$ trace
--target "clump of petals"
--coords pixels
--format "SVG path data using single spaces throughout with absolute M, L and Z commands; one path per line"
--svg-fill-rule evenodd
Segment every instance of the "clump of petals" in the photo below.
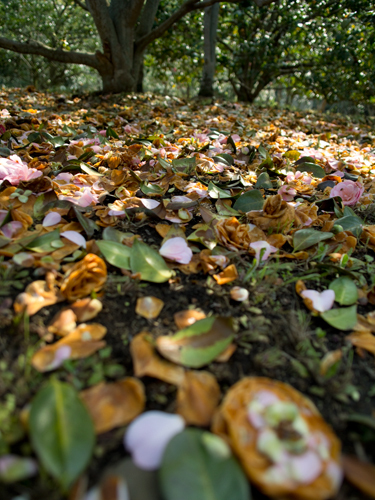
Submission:
M 128 427 L 124 440 L 125 447 L 132 455 L 134 463 L 139 467 L 146 470 L 156 470 L 161 464 L 164 451 L 170 440 L 184 429 L 185 425 L 183 418 L 178 415 L 174 415 L 158 411 L 150 411 L 144 413 L 134 420 Z
M 344 205 L 352 206 L 356 204 L 361 197 L 364 191 L 364 187 L 362 185 L 359 181 L 355 182 L 350 180 L 345 180 L 333 187 L 330 193 L 330 197 L 340 196 Z
M 29 181 L 36 178 L 42 176 L 42 172 L 38 171 L 39 170 L 33 168 L 29 168 L 27 164 L 22 161 L 18 155 L 13 155 L 8 158 L 0 158 L 0 181 L 8 180 L 12 185 L 18 185 L 22 181 Z
M 167 240 L 162 246 L 159 251 L 160 255 L 166 258 L 181 264 L 189 264 L 191 260 L 192 256 L 192 251 L 189 247 L 185 239 L 181 237 L 175 237 Z
M 262 256 L 262 261 L 263 261 L 267 260 L 271 253 L 275 253 L 278 249 L 267 242 L 265 241 L 257 241 L 252 243 L 251 242 L 250 246 L 254 251 L 255 249 L 256 256 L 255 256 L 257 261 L 259 262 L 260 260 L 260 256 L 263 249 L 264 249 L 264 252 Z
M 323 312 L 327 311 L 331 309 L 335 300 L 335 292 L 332 290 L 326 290 L 322 292 L 319 292 L 315 290 L 305 290 L 300 293 L 303 298 L 307 298 L 311 300 L 313 306 L 316 311 Z

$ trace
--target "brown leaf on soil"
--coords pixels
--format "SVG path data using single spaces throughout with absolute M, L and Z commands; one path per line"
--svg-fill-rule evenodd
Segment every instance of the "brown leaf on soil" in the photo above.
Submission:
M 101 258 L 94 254 L 87 254 L 84 259 L 75 264 L 66 274 L 66 275 L 61 286 L 61 292 L 70 302 L 85 297 L 94 291 L 97 292 L 101 290 L 105 283 L 107 278 L 107 269 L 105 263 Z
M 130 346 L 130 350 L 133 362 L 134 372 L 136 377 L 148 376 L 156 378 L 168 383 L 179 386 L 183 382 L 185 371 L 184 369 L 168 361 L 161 359 L 156 352 L 152 344 L 148 341 L 149 335 L 147 332 L 141 332 L 132 339 Z
M 231 264 L 223 271 L 218 274 L 213 275 L 213 277 L 217 282 L 219 285 L 223 285 L 231 282 L 236 280 L 238 277 L 238 273 L 235 265 Z
M 88 409 L 93 420 L 96 433 L 99 434 L 110 430 L 116 427 L 127 425 L 130 422 L 144 410 L 146 398 L 142 382 L 135 378 L 131 377 L 126 378 L 109 384 L 103 382 L 80 392 L 80 398 Z
M 193 425 L 206 427 L 210 425 L 214 412 L 220 400 L 220 388 L 215 378 L 211 373 L 204 371 L 187 371 L 183 382 L 179 387 L 177 394 L 177 408 L 176 412 L 182 416 L 188 425 Z
M 150 296 L 145 297 L 137 298 L 136 308 L 135 310 L 137 314 L 147 319 L 156 319 L 159 315 L 164 306 L 164 302 L 156 297 Z
M 197 321 L 202 319 L 206 317 L 206 316 L 203 312 L 199 311 L 192 309 L 194 310 L 189 310 L 181 311 L 177 313 L 175 313 L 174 318 L 175 323 L 178 328 L 181 329 L 188 328 L 186 327 L 190 326 Z
M 59 291 L 54 285 L 54 278 L 52 282 L 41 280 L 34 281 L 26 287 L 25 292 L 18 295 L 14 303 L 14 309 L 17 314 L 25 312 L 30 316 L 34 315 L 37 312 L 44 307 L 55 304 L 64 300 L 64 298 Z
M 354 456 L 348 455 L 342 455 L 342 462 L 345 478 L 351 483 L 365 494 L 375 499 L 375 465 L 361 461 Z
M 290 496 L 295 499 L 306 500 L 325 500 L 334 496 L 341 483 L 340 466 L 341 443 L 323 419 L 312 402 L 288 384 L 261 377 L 246 377 L 229 389 L 221 405 L 215 414 L 213 420 L 212 431 L 217 434 L 228 442 L 237 456 L 250 480 L 265 494 L 271 496 Z M 262 428 L 254 427 L 249 417 L 249 404 L 264 396 L 275 398 L 281 402 L 293 403 L 298 409 L 300 418 L 302 418 L 311 435 L 323 435 L 327 443 L 328 459 L 321 459 L 322 471 L 316 478 L 307 484 L 285 478 L 283 472 L 278 476 L 278 481 L 269 481 L 269 475 L 271 467 L 275 467 L 274 463 L 262 452 L 258 448 L 258 438 Z M 279 440 L 288 439 L 288 434 L 280 434 Z M 283 420 L 279 425 L 282 433 Z
M 348 340 L 355 346 L 359 348 L 365 349 L 367 351 L 371 353 L 375 356 L 375 336 L 369 331 L 355 331 L 345 338 Z

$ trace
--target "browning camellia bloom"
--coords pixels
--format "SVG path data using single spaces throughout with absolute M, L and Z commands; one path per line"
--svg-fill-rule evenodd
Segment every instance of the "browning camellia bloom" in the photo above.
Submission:
M 246 377 L 236 384 L 230 389 L 214 418 L 212 430 L 228 442 L 239 459 L 250 480 L 266 495 L 281 497 L 287 496 L 302 500 L 325 500 L 334 496 L 341 484 L 342 472 L 340 461 L 341 443 L 323 419 L 312 402 L 288 384 L 261 377 Z
M 94 254 L 87 254 L 84 259 L 76 263 L 67 273 L 61 286 L 61 293 L 70 301 L 74 301 L 87 296 L 93 291 L 97 292 L 101 290 L 105 283 L 107 278 L 107 270 L 105 262 L 101 258 Z

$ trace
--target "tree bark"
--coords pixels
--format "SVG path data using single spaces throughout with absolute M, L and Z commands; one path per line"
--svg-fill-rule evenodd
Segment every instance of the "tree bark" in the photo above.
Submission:
M 216 61 L 216 41 L 220 4 L 215 4 L 206 8 L 204 14 L 204 63 L 200 87 L 199 96 L 206 97 L 214 97 L 214 87 L 213 89 Z

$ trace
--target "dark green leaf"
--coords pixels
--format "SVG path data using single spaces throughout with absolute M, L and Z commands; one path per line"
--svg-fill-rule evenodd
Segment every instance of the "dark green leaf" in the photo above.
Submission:
M 352 330 L 357 322 L 357 305 L 351 305 L 353 306 L 342 308 L 332 309 L 325 312 L 321 313 L 321 316 L 328 324 L 337 329 L 345 331 Z
M 269 175 L 267 172 L 263 172 L 258 176 L 257 181 L 254 187 L 257 189 L 263 188 L 264 189 L 272 189 L 273 187 L 273 185 Z
M 101 240 L 96 242 L 100 250 L 108 262 L 116 267 L 129 270 L 130 268 L 130 262 L 131 248 L 128 247 L 116 241 L 111 241 Z
M 90 415 L 75 391 L 70 385 L 52 379 L 47 385 L 38 392 L 32 402 L 30 411 L 29 424 L 31 441 L 36 454 L 46 470 L 59 481 L 65 491 L 81 473 L 87 465 L 92 454 L 95 441 L 94 427 Z
M 83 228 L 86 233 L 88 238 L 91 238 L 96 230 L 98 230 L 98 227 L 96 223 L 90 219 L 86 217 L 84 217 L 77 207 L 74 207 L 74 211 L 76 215 L 79 222 Z
M 60 234 L 60 229 L 55 229 L 55 230 L 37 237 L 30 242 L 24 247 L 37 253 L 52 252 L 55 248 L 50 244 L 54 241 L 59 240 Z
M 164 260 L 159 253 L 144 243 L 135 238 L 131 251 L 130 258 L 130 266 L 133 273 L 140 273 L 142 280 L 158 283 L 165 282 L 173 276 L 173 271 L 169 269 Z
M 235 203 L 233 207 L 235 210 L 239 210 L 243 212 L 248 212 L 254 210 L 262 210 L 264 204 L 264 200 L 262 194 L 257 190 L 250 190 L 245 193 L 238 198 Z
M 355 284 L 349 277 L 345 276 L 341 276 L 333 281 L 328 287 L 335 292 L 335 301 L 342 305 L 351 305 L 356 303 L 358 299 L 358 292 L 357 288 Z
M 322 178 L 326 176 L 326 173 L 323 168 L 318 165 L 314 163 L 302 162 L 304 163 L 299 163 L 298 166 L 296 164 L 296 170 L 302 172 L 306 172 L 311 173 L 314 177 L 318 178 Z
M 230 448 L 220 437 L 205 431 L 189 428 L 178 434 L 169 442 L 164 454 L 159 476 L 163 497 L 168 500 L 250 500 L 251 496 L 248 481 L 242 469 L 232 455 Z
M 218 199 L 219 197 L 222 199 L 231 198 L 232 196 L 230 193 L 230 191 L 224 190 L 218 187 L 212 182 L 210 182 L 208 186 L 208 190 L 210 197 L 214 199 Z
M 358 217 L 354 215 L 347 215 L 335 221 L 335 224 L 342 226 L 343 230 L 352 232 L 354 236 L 358 237 L 361 234 L 363 221 Z
M 295 232 L 293 238 L 293 243 L 294 251 L 298 251 L 303 250 L 332 237 L 334 233 L 328 232 L 321 232 L 311 229 L 302 229 Z

